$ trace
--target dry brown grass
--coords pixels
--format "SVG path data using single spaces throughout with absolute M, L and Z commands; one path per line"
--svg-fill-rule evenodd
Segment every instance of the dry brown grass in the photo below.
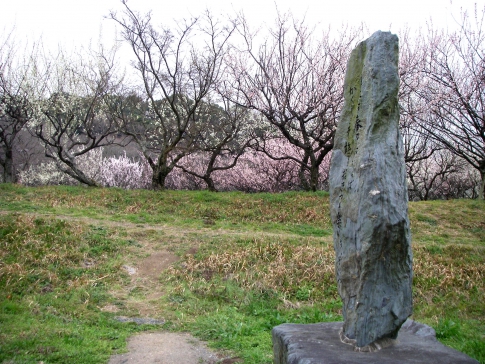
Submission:
M 417 315 L 423 315 L 430 311 L 435 311 L 434 315 L 455 309 L 457 315 L 481 320 L 485 315 L 485 273 L 485 249 L 481 247 L 459 246 L 449 245 L 439 249 L 439 252 L 434 252 L 425 246 L 414 246 L 414 299 Z
M 175 280 L 181 279 L 187 282 L 190 287 L 200 287 L 200 283 L 208 283 L 219 280 L 233 280 L 243 288 L 260 291 L 269 290 L 280 293 L 285 297 L 294 298 L 300 287 L 313 287 L 312 299 L 338 299 L 335 284 L 333 247 L 329 244 L 319 246 L 313 245 L 297 245 L 283 241 L 270 241 L 261 237 L 246 246 L 235 249 L 213 252 L 203 257 L 187 255 L 181 267 L 171 267 L 169 273 Z M 480 310 L 473 302 L 477 302 L 477 297 L 482 297 L 481 303 L 485 300 L 485 249 L 479 247 L 463 246 L 451 246 L 440 247 L 440 254 L 424 246 L 416 245 L 412 248 L 414 252 L 414 302 L 418 316 L 423 314 L 432 306 L 434 310 L 446 310 L 455 307 L 465 316 L 481 319 L 480 314 L 485 314 L 485 309 Z M 462 302 L 470 303 L 466 308 Z
M 3 232 L 0 253 L 0 278 L 8 294 L 21 293 L 51 291 L 56 287 L 63 287 L 67 290 L 92 285 L 111 276 L 108 272 L 95 271 L 96 264 L 109 258 L 105 255 L 92 256 L 89 246 L 93 241 L 86 226 L 61 220 L 40 218 L 33 215 L 22 215 L 16 214 L 3 217 L 0 221 L 0 228 Z
M 193 256 L 187 256 L 181 269 L 172 267 L 169 274 L 175 277 L 179 277 L 191 284 L 196 284 L 201 282 L 209 282 L 215 277 L 225 280 L 231 279 L 244 288 L 259 291 L 264 291 L 268 290 L 281 293 L 283 296 L 294 297 L 297 291 L 302 287 L 318 287 L 316 291 L 323 292 L 331 290 L 335 299 L 334 258 L 334 252 L 332 247 L 328 244 L 320 246 L 310 245 L 296 245 L 283 241 L 269 241 L 261 238 L 260 240 L 255 239 L 252 243 L 235 250 L 219 252 L 214 252 L 202 259 L 198 259 Z

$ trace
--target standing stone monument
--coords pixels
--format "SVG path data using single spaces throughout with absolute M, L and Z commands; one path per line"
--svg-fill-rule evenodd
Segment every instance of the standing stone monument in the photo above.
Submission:
M 407 213 L 407 191 L 402 142 L 399 131 L 398 86 L 398 38 L 390 33 L 377 32 L 354 49 L 349 59 L 344 88 L 345 101 L 340 122 L 337 129 L 330 171 L 330 199 L 336 255 L 337 284 L 343 303 L 344 322 L 330 322 L 306 325 L 285 323 L 272 329 L 274 364 L 386 364 L 403 363 L 430 364 L 479 364 L 475 360 L 438 342 L 433 328 L 406 318 L 412 313 L 412 261 L 409 225 Z M 391 343 L 395 344 L 383 350 L 379 350 Z M 358 351 L 370 351 L 373 353 L 362 353 Z
M 402 140 L 399 129 L 398 91 L 399 87 L 398 62 L 398 39 L 396 35 L 379 31 L 361 43 L 352 51 L 347 67 L 344 88 L 344 105 L 336 133 L 330 171 L 330 195 L 331 215 L 334 231 L 333 237 L 336 254 L 336 274 L 339 293 L 342 299 L 344 323 L 340 334 L 342 341 L 354 345 L 356 350 L 369 351 L 378 350 L 397 337 L 397 333 L 412 311 L 412 258 L 410 232 L 408 216 L 408 198 Z

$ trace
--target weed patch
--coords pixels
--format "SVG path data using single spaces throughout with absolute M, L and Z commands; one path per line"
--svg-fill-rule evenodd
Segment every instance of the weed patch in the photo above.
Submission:
M 175 280 L 186 281 L 191 289 L 193 284 L 198 286 L 200 291 L 202 284 L 210 281 L 216 276 L 223 280 L 233 279 L 242 288 L 260 292 L 273 291 L 277 292 L 287 299 L 294 299 L 305 296 L 305 301 L 322 299 L 324 294 L 326 299 L 330 298 L 327 294 L 332 293 L 332 298 L 336 298 L 337 292 L 330 287 L 335 287 L 334 266 L 334 252 L 332 247 L 327 244 L 323 245 L 296 245 L 290 241 L 270 240 L 260 240 L 256 239 L 245 243 L 244 247 L 235 250 L 213 252 L 202 259 L 190 256 L 186 259 L 182 268 L 171 268 L 168 274 Z M 218 287 L 210 284 L 205 286 L 208 292 Z M 314 292 L 310 287 L 317 283 L 320 289 Z

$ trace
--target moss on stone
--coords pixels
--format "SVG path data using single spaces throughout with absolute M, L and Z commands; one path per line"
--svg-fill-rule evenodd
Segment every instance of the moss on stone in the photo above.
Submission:
M 362 121 L 359 116 L 362 81 L 362 74 L 367 47 L 365 42 L 361 42 L 352 52 L 347 67 L 346 77 L 344 87 L 345 105 L 344 103 L 342 118 L 341 117 L 342 128 L 339 130 L 346 133 L 345 144 L 343 150 L 346 156 L 349 157 L 357 152 L 357 141 L 359 133 L 359 130 L 362 126 Z

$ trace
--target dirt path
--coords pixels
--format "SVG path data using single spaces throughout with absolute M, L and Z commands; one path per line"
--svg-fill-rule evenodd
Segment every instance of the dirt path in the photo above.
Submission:
M 230 358 L 209 349 L 206 344 L 187 333 L 176 333 L 161 331 L 155 331 L 136 335 L 130 338 L 127 345 L 128 353 L 112 356 L 108 364 L 217 364 L 228 364 L 240 362 L 239 358 Z M 127 292 L 134 287 L 145 286 L 148 292 L 145 300 L 132 303 L 138 310 L 142 320 L 151 317 L 156 317 L 159 313 L 156 306 L 156 302 L 163 294 L 163 288 L 156 284 L 156 280 L 160 273 L 178 260 L 177 256 L 167 251 L 156 251 L 142 259 L 132 266 L 127 265 L 123 267 L 131 276 L 132 286 L 127 286 Z M 117 308 L 112 306 L 107 306 L 101 309 L 116 312 Z M 117 295 L 126 297 L 124 292 L 111 292 Z
M 227 363 L 232 363 L 231 359 L 221 359 L 218 355 L 207 348 L 205 344 L 188 334 L 160 332 L 152 332 L 137 335 L 132 337 L 128 340 L 128 353 L 124 354 L 115 355 L 111 357 L 109 364 L 143 364 L 147 363 L 168 364 L 204 364 Z
M 136 335 L 130 338 L 127 345 L 128 353 L 120 354 L 112 356 L 108 364 L 197 364 L 236 363 L 238 359 L 224 358 L 222 354 L 210 350 L 205 343 L 186 333 L 176 333 L 161 331 L 155 331 Z M 171 252 L 165 250 L 157 251 L 146 249 L 150 255 L 123 267 L 131 277 L 131 284 L 120 291 L 111 293 L 127 301 L 130 306 L 138 311 L 141 320 L 159 320 L 160 313 L 157 306 L 157 300 L 165 294 L 157 281 L 158 276 L 172 264 L 178 260 L 177 256 Z M 144 287 L 147 292 L 144 300 L 129 301 L 129 291 Z M 117 308 L 113 306 L 105 306 L 102 310 L 116 312 Z

